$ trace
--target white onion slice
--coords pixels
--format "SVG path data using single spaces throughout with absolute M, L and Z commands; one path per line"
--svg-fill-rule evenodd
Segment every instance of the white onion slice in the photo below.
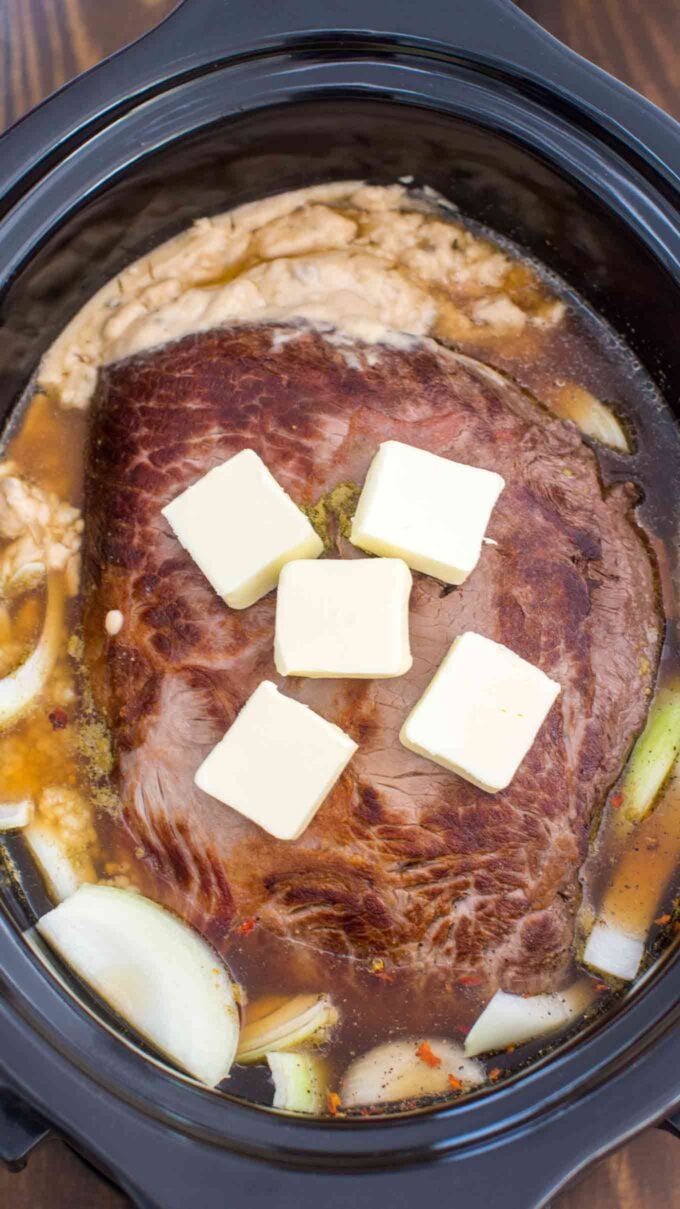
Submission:
M 584 434 L 622 453 L 631 453 L 630 444 L 626 433 L 613 410 L 587 390 L 575 384 L 567 384 L 558 391 L 552 402 L 553 409 L 562 417 L 573 421 Z
M 228 1075 L 235 1056 L 239 1032 L 239 1016 L 230 979 L 224 966 L 201 937 L 173 914 L 133 891 L 102 885 L 83 885 L 70 897 L 39 920 L 37 930 L 73 970 L 135 1030 L 174 1063 L 208 1086 L 215 1086 Z
M 540 994 L 526 997 L 507 993 L 501 990 L 496 992 L 483 1011 L 466 1037 L 464 1051 L 466 1055 L 471 1056 L 498 1051 L 556 1031 L 567 1026 L 586 1008 L 593 997 L 593 993 L 586 982 L 579 982 L 561 993 Z
M 319 1115 L 325 1111 L 327 1083 L 325 1063 L 316 1055 L 305 1053 L 273 1052 L 266 1055 L 274 1083 L 275 1092 L 273 1102 L 273 1107 L 284 1110 Z
M 595 921 L 584 950 L 583 959 L 586 964 L 601 973 L 628 981 L 633 979 L 637 974 L 644 951 L 645 938 L 625 931 L 602 918 Z
M 318 1046 L 325 1043 L 332 1027 L 338 1022 L 338 1011 L 325 994 L 295 996 L 275 1005 L 274 1009 L 252 1018 L 257 1012 L 257 1002 L 250 1010 L 241 1033 L 237 1057 L 237 1061 L 242 1064 L 249 1064 L 264 1060 L 270 1052 L 280 1052 Z
M 64 594 L 60 577 L 53 574 L 48 577 L 46 608 L 42 631 L 36 647 L 25 661 L 12 672 L 0 680 L 0 729 L 7 728 L 20 718 L 34 703 L 44 690 L 57 658 L 62 628 Z
M 55 826 L 36 817 L 24 830 L 22 834 L 41 873 L 50 896 L 59 903 L 68 898 L 84 883 L 95 881 L 95 871 L 87 852 L 79 856 L 68 849 Z
M 15 802 L 0 804 L 0 833 L 22 829 L 28 826 L 34 816 L 34 804 L 29 798 Z
M 344 1107 L 367 1106 L 385 1103 L 393 1103 L 430 1096 L 443 1095 L 452 1091 L 452 1079 L 467 1087 L 482 1083 L 486 1077 L 483 1065 L 464 1055 L 462 1048 L 454 1043 L 434 1038 L 426 1042 L 435 1057 L 442 1060 L 439 1066 L 431 1066 L 417 1055 L 421 1041 L 405 1039 L 382 1044 L 354 1060 L 346 1072 L 341 1085 L 341 1099 Z

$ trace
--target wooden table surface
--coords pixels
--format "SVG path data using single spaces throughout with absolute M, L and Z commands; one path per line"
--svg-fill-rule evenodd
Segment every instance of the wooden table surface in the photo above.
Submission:
M 152 27 L 174 7 L 174 0 L 0 0 L 0 131 L 62 83 Z M 680 118 L 680 0 L 521 0 L 521 7 L 561 39 Z M 553 1209 L 667 1209 L 680 1204 L 680 1144 L 668 1134 L 651 1129 L 586 1173 L 578 1183 L 555 1200 Z M 49 1140 L 35 1153 L 25 1171 L 15 1176 L 0 1170 L 0 1209 L 122 1209 L 128 1202 L 61 1142 Z

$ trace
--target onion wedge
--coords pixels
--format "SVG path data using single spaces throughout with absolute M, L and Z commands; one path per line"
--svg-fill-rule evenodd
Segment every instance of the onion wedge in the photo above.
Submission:
M 316 1055 L 305 1053 L 274 1052 L 265 1055 L 271 1071 L 275 1089 L 273 1103 L 273 1107 L 289 1111 L 319 1115 L 325 1111 L 327 1083 L 325 1063 Z
M 45 614 L 42 631 L 36 647 L 24 662 L 12 672 L 0 680 L 0 730 L 8 728 L 28 711 L 44 690 L 57 658 L 61 634 L 64 598 L 64 592 L 60 576 L 52 574 L 48 576 Z
M 565 1027 L 584 1011 L 593 998 L 593 991 L 584 980 L 560 993 L 540 994 L 526 997 L 507 993 L 501 990 L 497 991 L 487 1005 L 466 1037 L 464 1051 L 466 1055 L 471 1056 L 498 1051 L 556 1031 Z
M 255 1018 L 246 1023 L 241 1033 L 236 1060 L 242 1064 L 251 1064 L 264 1060 L 270 1052 L 282 1052 L 311 1047 L 316 1047 L 325 1043 L 332 1027 L 338 1022 L 338 1012 L 326 994 L 314 995 L 297 995 L 263 1015 L 257 1015 L 257 1003 L 253 1005 Z
M 439 1039 L 430 1039 L 426 1042 L 405 1039 L 382 1044 L 353 1061 L 344 1076 L 341 1086 L 342 1105 L 346 1107 L 368 1106 L 386 1103 L 393 1103 L 450 1093 L 455 1086 L 470 1087 L 483 1083 L 486 1076 L 483 1066 L 478 1062 L 465 1056 L 461 1047 L 453 1043 Z M 418 1055 L 424 1048 L 430 1060 L 424 1060 Z
M 224 966 L 203 939 L 177 917 L 136 892 L 104 885 L 85 885 L 38 921 L 38 932 L 66 963 L 141 1036 L 170 1060 L 208 1086 L 217 1086 L 230 1072 L 238 1043 L 239 1017 L 231 982 Z
M 0 833 L 13 831 L 25 828 L 32 820 L 34 813 L 34 805 L 30 798 L 16 802 L 0 804 Z
M 630 443 L 624 430 L 613 410 L 585 389 L 575 384 L 567 384 L 557 391 L 550 403 L 551 408 L 563 418 L 572 420 L 584 434 L 621 453 L 630 453 Z
M 87 853 L 77 854 L 70 852 L 54 825 L 43 821 L 38 817 L 28 824 L 23 832 L 23 836 L 44 880 L 49 895 L 57 902 L 61 902 L 73 895 L 83 883 L 94 882 L 96 877 L 94 867 Z
M 604 918 L 599 918 L 595 923 L 589 935 L 583 954 L 583 962 L 600 973 L 626 981 L 632 980 L 637 974 L 644 950 L 645 937 L 628 932 Z

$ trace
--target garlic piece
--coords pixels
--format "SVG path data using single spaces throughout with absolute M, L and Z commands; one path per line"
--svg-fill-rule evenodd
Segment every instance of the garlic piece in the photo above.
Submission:
M 106 632 L 109 636 L 115 636 L 123 629 L 124 619 L 123 613 L 119 610 L 114 609 L 107 612 L 104 623 Z

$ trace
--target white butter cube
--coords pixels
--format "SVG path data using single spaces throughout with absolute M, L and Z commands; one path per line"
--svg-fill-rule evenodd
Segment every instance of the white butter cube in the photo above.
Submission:
M 351 541 L 360 548 L 378 555 L 400 557 L 412 568 L 452 584 L 461 584 L 476 566 L 492 510 L 505 484 L 503 477 L 494 472 L 466 465 L 396 441 L 387 441 L 381 445 L 369 469 L 352 527 Z
M 162 511 L 179 540 L 217 592 L 233 609 L 244 609 L 276 587 L 281 567 L 291 559 L 317 558 L 324 546 L 309 521 L 282 488 L 256 453 L 247 448 L 210 471 L 166 506 Z
M 506 647 L 470 631 L 456 639 L 427 689 L 408 717 L 401 731 L 400 740 L 405 747 L 455 772 L 480 788 L 492 793 L 508 787 L 561 689 L 559 684 Z
M 279 674 L 314 677 L 385 678 L 403 675 L 412 665 L 409 637 L 409 599 L 412 583 L 411 573 L 402 559 L 352 559 L 348 560 L 296 561 L 288 563 L 281 573 L 277 598 L 275 642 L 275 662 Z
M 324 719 L 306 706 L 281 694 L 272 682 L 263 681 L 253 693 L 223 738 L 204 760 L 194 777 L 197 787 L 248 818 L 278 839 L 295 840 L 305 830 L 357 749 L 357 744 L 338 727 Z

